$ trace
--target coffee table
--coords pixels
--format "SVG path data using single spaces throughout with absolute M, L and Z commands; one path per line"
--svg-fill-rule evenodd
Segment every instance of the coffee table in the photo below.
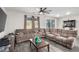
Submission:
M 30 48 L 32 43 L 33 44 L 37 52 L 39 51 L 39 49 L 46 47 L 47 47 L 49 53 L 49 44 L 44 40 L 43 42 L 38 45 L 36 45 L 34 39 L 30 39 L 29 42 L 30 40 Z

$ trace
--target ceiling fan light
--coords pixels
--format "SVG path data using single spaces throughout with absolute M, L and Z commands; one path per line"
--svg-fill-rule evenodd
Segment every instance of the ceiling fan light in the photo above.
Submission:
M 43 14 L 41 11 L 40 14 Z

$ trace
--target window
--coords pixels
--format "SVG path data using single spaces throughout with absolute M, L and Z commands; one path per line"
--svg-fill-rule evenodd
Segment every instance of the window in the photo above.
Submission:
M 32 21 L 31 20 L 27 20 L 27 29 L 32 29 Z
M 46 28 L 55 28 L 55 20 L 48 19 L 47 22 L 47 23 L 46 26 L 47 24 Z
M 24 15 L 24 29 L 30 29 L 34 30 L 35 29 L 39 29 L 40 28 L 40 24 L 39 17 L 29 16 Z
M 33 21 L 35 22 L 34 25 L 35 23 L 35 28 L 38 28 L 38 21 Z
M 47 26 L 45 27 L 50 28 L 50 20 L 47 20 L 47 25 L 46 23 Z
M 51 28 L 55 28 L 55 20 L 50 20 L 50 26 Z

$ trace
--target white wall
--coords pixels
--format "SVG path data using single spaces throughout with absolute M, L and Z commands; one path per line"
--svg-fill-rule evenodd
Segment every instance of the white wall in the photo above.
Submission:
M 5 27 L 4 31 L 0 33 L 0 38 L 2 38 L 3 37 L 9 33 L 14 32 L 16 28 L 17 29 L 23 29 L 24 25 L 24 13 L 21 13 L 12 11 L 8 11 L 4 8 L 2 8 L 7 15 L 7 17 Z
M 14 32 L 16 29 L 23 29 L 24 27 L 24 13 L 17 12 L 11 11 L 7 11 L 7 17 L 6 28 L 5 29 L 7 32 L 8 33 Z
M 13 32 L 17 29 L 23 29 L 24 27 L 24 17 L 25 13 L 20 12 L 16 11 L 6 10 L 7 12 L 6 11 L 7 17 L 6 26 L 5 27 L 5 31 L 1 33 L 0 34 L 1 38 L 2 37 L 7 34 Z M 40 27 L 42 28 L 46 28 L 46 20 L 49 19 L 55 20 L 55 24 L 56 26 L 54 27 L 57 27 L 56 23 L 58 22 L 56 20 L 58 19 L 55 18 L 43 15 L 40 15 Z M 34 14 L 26 14 L 32 16 Z M 36 14 L 35 16 L 37 16 Z
M 23 29 L 24 27 L 24 17 L 25 13 L 15 11 L 5 10 L 5 8 L 2 9 L 6 12 L 7 16 L 6 24 L 5 29 L 4 31 L 0 33 L 0 38 L 1 38 L 5 35 L 9 33 L 13 32 L 17 29 Z M 56 19 L 56 18 L 42 15 L 40 15 L 40 27 L 42 28 L 46 28 L 46 20 L 49 19 L 50 19 L 54 20 L 55 19 L 55 24 L 55 28 L 63 28 L 63 20 L 66 20 L 71 19 L 71 20 L 75 19 L 76 21 L 76 27 L 79 31 L 79 16 L 69 16 L 63 17 L 59 19 Z M 30 15 L 34 15 L 32 14 L 31 14 Z M 26 14 L 28 15 L 30 14 Z M 79 33 L 79 32 L 78 31 L 78 33 Z
M 14 32 L 16 29 L 23 29 L 24 27 L 24 17 L 25 13 L 13 11 L 8 10 L 10 11 L 7 11 L 7 17 L 6 28 L 5 29 L 7 32 L 8 33 Z M 55 19 L 53 17 L 49 17 L 41 15 L 40 18 L 40 27 L 42 28 L 46 28 L 46 20 L 49 19 Z M 34 14 L 26 14 L 32 16 Z M 36 15 L 35 14 L 35 16 L 36 16 Z
M 61 28 L 62 30 L 63 26 L 63 21 L 66 20 L 76 20 L 76 28 L 78 31 L 78 37 L 79 35 L 79 16 L 77 15 L 75 16 L 66 16 L 59 19 L 58 24 L 58 28 Z

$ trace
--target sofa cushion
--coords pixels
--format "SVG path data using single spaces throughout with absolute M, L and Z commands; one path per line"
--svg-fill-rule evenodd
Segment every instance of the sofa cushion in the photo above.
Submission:
M 53 34 L 53 35 L 58 36 L 60 36 L 60 34 L 54 33 Z
M 68 37 L 69 42 L 70 41 L 73 41 L 77 38 L 72 37 Z
M 77 39 L 74 37 L 68 37 L 68 39 Z
M 23 37 L 24 35 L 23 31 L 22 33 L 21 31 L 19 34 L 18 32 L 18 37 Z
M 61 36 L 56 36 L 56 39 L 61 40 L 66 40 L 66 38 Z
M 72 44 L 76 38 L 72 37 L 68 37 L 66 41 L 67 44 L 71 44 L 72 46 Z
M 51 34 L 47 34 L 47 36 L 53 37 L 55 35 Z
M 46 32 L 46 34 L 50 34 L 50 32 Z
M 66 37 L 67 39 L 68 35 L 68 31 L 66 30 L 62 30 L 61 36 Z
M 56 38 L 56 36 L 52 34 L 47 34 L 46 36 L 51 38 L 54 39 Z

